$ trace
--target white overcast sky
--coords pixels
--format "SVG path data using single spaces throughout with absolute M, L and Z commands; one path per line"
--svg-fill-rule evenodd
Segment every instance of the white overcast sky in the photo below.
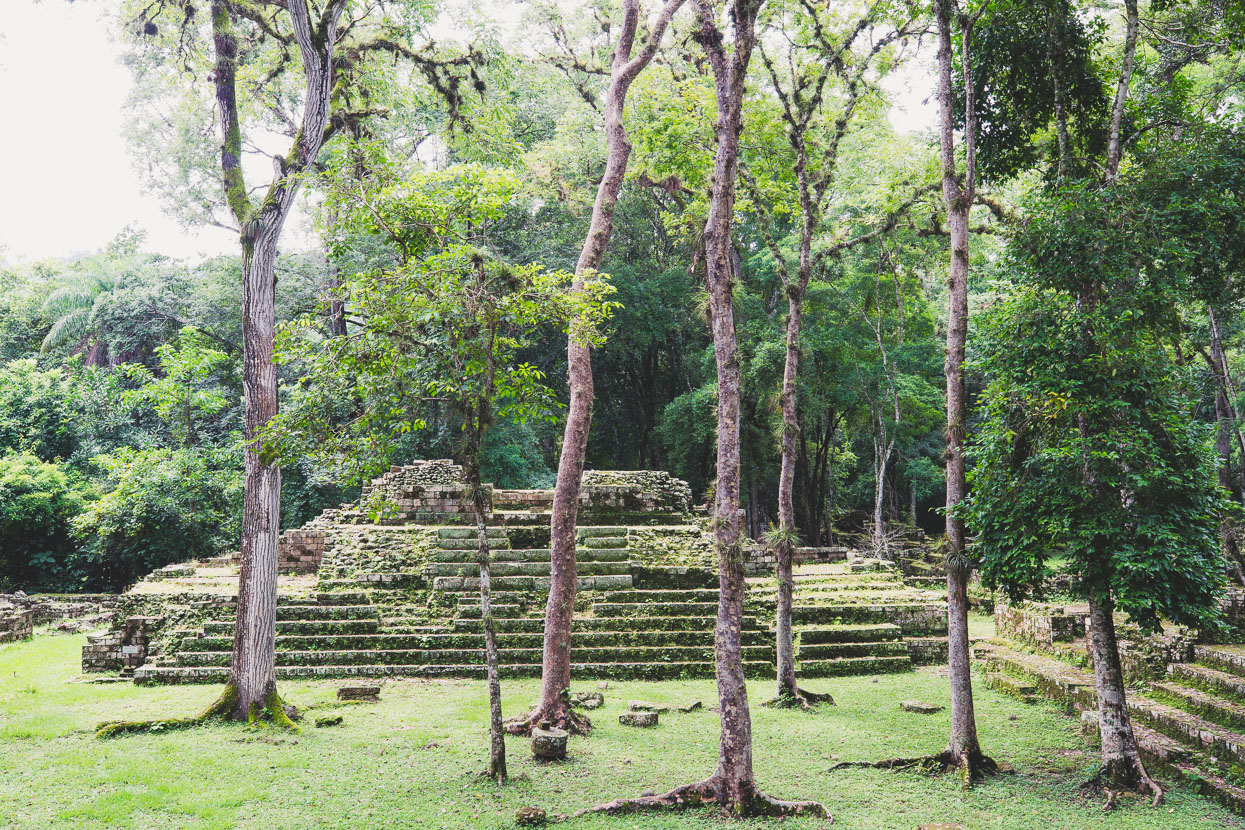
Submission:
M 147 249 L 190 259 L 235 250 L 236 236 L 220 228 L 188 233 L 162 214 L 157 198 L 144 192 L 142 180 L 133 170 L 122 134 L 122 110 L 130 85 L 129 73 L 117 63 L 105 18 L 115 3 L 54 0 L 0 0 L 0 113 L 5 113 L 0 131 L 0 257 L 19 262 L 99 250 L 129 224 L 148 231 Z
M 99 250 L 129 224 L 148 232 L 147 250 L 194 260 L 236 249 L 236 235 L 216 227 L 190 232 L 163 215 L 158 199 L 144 191 L 143 182 L 135 172 L 122 135 L 122 111 L 130 85 L 129 73 L 116 62 L 116 46 L 110 41 L 106 16 L 116 5 L 110 1 L 69 3 L 64 0 L 0 0 L 0 113 L 4 113 L 0 136 L 0 261 L 27 261 L 68 256 Z M 900 129 L 922 129 L 933 124 L 937 109 L 926 90 L 929 67 L 913 65 L 887 85 L 896 97 L 892 120 Z M 310 243 L 306 230 L 293 217 L 286 233 L 286 248 Z

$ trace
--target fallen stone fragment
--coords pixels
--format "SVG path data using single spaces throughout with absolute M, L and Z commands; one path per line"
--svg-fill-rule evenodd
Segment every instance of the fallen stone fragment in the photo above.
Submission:
M 682 713 L 689 713 L 700 709 L 704 706 L 701 700 L 695 700 L 684 706 L 678 707 L 678 711 Z
M 634 712 L 640 712 L 665 713 L 669 711 L 669 707 L 664 705 L 638 700 L 632 700 L 628 702 L 628 709 Z
M 344 701 L 378 702 L 381 686 L 374 684 L 361 684 L 340 687 L 337 691 L 337 699 Z
M 315 723 L 316 727 L 327 727 L 341 725 L 343 721 L 343 717 L 340 715 L 336 715 L 332 716 L 320 716 L 315 719 Z
M 547 819 L 545 810 L 535 807 L 525 806 L 520 808 L 516 811 L 515 820 L 516 825 L 521 826 L 545 826 Z
M 1086 709 L 1081 712 L 1080 717 L 1080 724 L 1082 733 L 1086 735 L 1095 736 L 1100 735 L 1099 714 L 1097 710 Z
M 965 830 L 965 825 L 949 823 L 932 823 L 930 824 L 924 824 L 919 826 L 918 830 Z
M 943 710 L 944 706 L 912 700 L 900 702 L 901 710 L 914 713 L 923 714 L 933 714 Z
M 572 707 L 588 710 L 594 710 L 604 705 L 604 696 L 599 692 L 582 692 L 571 695 L 570 702 Z
M 631 726 L 644 728 L 656 726 L 658 723 L 658 713 L 649 711 L 629 711 L 619 715 L 619 720 L 620 724 Z

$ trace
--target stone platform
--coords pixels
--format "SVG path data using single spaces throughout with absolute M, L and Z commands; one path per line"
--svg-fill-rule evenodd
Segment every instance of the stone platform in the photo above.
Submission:
M 346 505 L 326 512 L 302 528 L 284 533 L 277 629 L 277 677 L 482 677 L 484 673 L 476 534 L 464 509 L 457 468 L 445 461 L 393 469 L 368 485 L 362 506 Z M 586 472 L 578 533 L 578 598 L 573 622 L 572 673 L 583 678 L 650 678 L 713 677 L 717 579 L 713 544 L 703 519 L 693 514 L 687 485 L 662 473 Z M 945 657 L 945 604 L 940 593 L 909 588 L 897 570 L 854 574 L 846 562 L 801 565 L 796 600 L 800 671 L 809 677 L 901 671 Z M 127 606 L 146 617 L 142 630 L 164 624 L 143 643 L 144 660 L 134 670 L 135 681 L 155 683 L 220 682 L 226 677 L 232 639 L 236 564 L 224 556 L 175 576 L 165 573 L 140 586 L 145 601 Z M 540 674 L 544 609 L 550 582 L 549 491 L 505 491 L 488 488 L 491 589 L 503 677 Z M 773 676 L 775 659 L 773 625 L 775 583 L 772 577 L 752 577 L 743 629 L 744 668 L 749 677 Z M 100 668 L 99 652 L 128 643 L 122 622 L 94 647 L 92 669 Z M 150 600 L 166 596 L 164 608 Z

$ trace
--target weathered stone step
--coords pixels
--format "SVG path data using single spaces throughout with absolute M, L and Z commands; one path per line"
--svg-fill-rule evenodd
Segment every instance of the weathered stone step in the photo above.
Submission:
M 872 625 L 844 625 L 813 628 L 803 628 L 796 631 L 801 645 L 810 645 L 836 643 L 893 641 L 902 638 L 902 633 L 897 625 L 889 623 L 883 623 Z
M 1157 697 L 1180 708 L 1198 715 L 1227 728 L 1235 730 L 1245 729 L 1245 706 L 1210 693 L 1175 682 L 1157 682 L 1150 684 L 1150 689 Z
M 492 577 L 501 578 L 512 576 L 548 576 L 551 571 L 550 561 L 523 561 L 495 560 L 490 563 L 490 573 Z M 577 563 L 577 576 L 630 575 L 630 564 L 625 561 L 588 561 Z M 468 577 L 479 574 L 479 566 L 474 564 L 438 561 L 430 563 L 427 567 L 429 573 L 435 577 Z
M 517 605 L 490 603 L 490 609 L 495 620 L 522 618 L 524 611 L 524 607 Z M 478 620 L 482 618 L 482 606 L 477 595 L 474 605 L 467 602 L 460 602 L 457 608 L 457 613 L 459 617 Z
M 422 587 L 426 586 L 426 576 L 421 572 L 412 572 L 395 571 L 391 572 L 359 572 L 346 577 L 327 579 L 321 579 L 319 585 L 323 590 L 346 590 L 365 586 L 369 588 L 391 588 Z
M 548 548 L 534 549 L 508 549 L 498 553 L 491 558 L 490 562 L 543 562 L 547 567 L 551 558 L 551 552 Z M 594 549 L 578 549 L 576 556 L 577 563 L 606 562 L 628 562 L 631 558 L 626 548 L 596 548 Z M 476 563 L 476 551 L 454 551 L 442 550 L 431 553 L 430 561 L 436 563 Z
M 477 529 L 473 526 L 470 527 L 440 527 L 437 534 L 438 540 L 457 540 L 466 539 L 475 540 L 477 536 Z M 504 528 L 488 527 L 486 536 L 491 539 L 508 539 L 508 534 Z
M 717 602 L 648 602 L 626 603 L 599 602 L 592 605 L 594 615 L 599 617 L 670 616 L 715 616 L 717 611 Z
M 620 537 L 625 539 L 628 532 L 628 528 L 624 526 L 581 526 L 577 528 L 577 538 L 582 539 L 597 537 Z
M 299 634 L 310 635 L 365 634 L 374 633 L 379 630 L 380 621 L 376 619 L 360 619 L 358 620 L 278 620 L 276 626 L 277 636 Z M 204 633 L 208 635 L 227 635 L 232 637 L 235 629 L 235 621 L 210 621 L 204 625 Z
M 319 605 L 367 605 L 371 601 L 363 591 L 322 591 L 315 596 Z
M 1030 681 L 1021 679 L 999 671 L 987 672 L 982 671 L 981 676 L 984 687 L 1017 697 L 1026 702 L 1032 702 L 1036 699 L 1037 691 L 1037 686 Z
M 1245 678 L 1240 676 L 1212 668 L 1195 664 L 1169 664 L 1168 669 L 1169 677 L 1183 684 L 1215 694 L 1226 695 L 1245 701 Z
M 865 642 L 831 643 L 812 645 L 801 644 L 797 651 L 797 659 L 801 661 L 831 660 L 841 658 L 870 657 L 909 657 L 907 646 L 901 641 L 887 641 L 883 642 Z
M 499 590 L 549 592 L 551 580 L 549 576 L 524 576 L 501 576 L 491 577 L 490 583 L 492 588 Z M 627 588 L 632 585 L 632 577 L 629 571 L 624 574 L 579 576 L 577 583 L 579 590 L 603 590 Z M 449 593 L 479 590 L 479 577 L 442 576 L 433 578 L 433 590 Z
M 372 605 L 278 605 L 276 609 L 276 619 L 280 621 L 301 620 L 338 620 L 379 619 L 379 611 Z
M 713 632 L 716 621 L 715 617 L 695 616 L 639 617 L 576 617 L 573 621 L 573 631 L 706 631 Z M 543 616 L 515 619 L 497 620 L 496 628 L 497 632 L 543 632 L 544 620 Z M 481 623 L 477 620 L 455 619 L 453 623 L 454 630 L 462 632 L 473 632 L 480 629 Z M 743 631 L 760 630 L 755 617 L 745 616 L 743 620 Z
M 611 591 L 606 593 L 603 598 L 603 602 L 608 603 L 634 604 L 655 603 L 711 603 L 715 605 L 718 601 L 719 592 L 715 589 L 695 589 L 673 590 L 666 589 L 638 590 L 634 589 L 625 591 Z
M 277 679 L 327 679 L 357 677 L 425 677 L 484 678 L 485 671 L 482 665 L 349 665 L 345 666 L 277 666 L 276 671 Z M 571 667 L 572 678 L 584 679 L 650 679 L 712 678 L 715 672 L 714 663 L 710 661 L 690 663 L 611 663 L 607 664 L 573 663 Z M 135 681 L 142 684 L 221 683 L 227 682 L 229 669 L 225 667 L 160 667 L 148 665 L 135 670 Z M 503 677 L 539 677 L 541 666 L 537 664 L 501 665 L 498 670 Z M 744 672 L 748 677 L 773 678 L 775 671 L 772 661 L 744 662 Z
M 1245 646 L 1223 645 L 1195 645 L 1193 649 L 1193 655 L 1196 662 L 1224 672 L 1245 678 Z
M 590 549 L 626 549 L 628 541 L 626 535 L 625 534 L 617 536 L 599 535 L 583 536 L 578 539 L 578 545 L 583 548 Z
M 848 657 L 825 660 L 798 660 L 799 672 L 808 677 L 827 677 L 904 672 L 912 670 L 912 662 L 906 654 L 901 656 L 869 657 Z
M 944 605 L 925 603 L 863 604 L 814 605 L 797 605 L 793 607 L 793 622 L 798 625 L 866 624 L 894 623 L 906 634 L 946 634 L 946 609 Z
M 419 665 L 442 664 L 468 665 L 483 664 L 486 652 L 481 649 L 339 650 L 333 651 L 277 651 L 277 666 L 378 665 Z M 572 652 L 576 660 L 604 665 L 617 662 L 646 664 L 714 662 L 713 646 L 659 646 L 655 647 L 577 647 Z M 176 655 L 177 665 L 186 667 L 209 666 L 228 666 L 231 656 L 227 651 L 183 651 Z M 542 648 L 519 649 L 499 647 L 499 662 L 508 665 L 541 664 Z M 742 650 L 745 661 L 772 661 L 775 655 L 771 646 L 743 646 Z
M 468 537 L 460 538 L 440 536 L 437 541 L 437 549 L 443 551 L 462 550 L 474 553 L 478 550 L 478 537 L 474 535 Z M 505 536 L 495 536 L 489 535 L 488 540 L 490 550 L 494 551 L 507 550 L 511 547 L 509 541 Z
M 277 651 L 336 651 L 446 649 L 479 649 L 484 647 L 483 635 L 478 633 L 382 633 L 378 634 L 323 636 L 278 636 L 276 643 Z M 574 631 L 572 648 L 658 647 L 673 646 L 713 647 L 714 633 L 710 631 L 646 631 L 642 632 L 590 631 Z M 497 635 L 498 647 L 540 649 L 543 645 L 543 633 L 501 633 Z M 234 639 L 230 636 L 204 636 L 187 641 L 184 648 L 201 652 L 231 652 Z M 763 631 L 745 631 L 742 635 L 742 645 L 772 647 L 772 636 Z

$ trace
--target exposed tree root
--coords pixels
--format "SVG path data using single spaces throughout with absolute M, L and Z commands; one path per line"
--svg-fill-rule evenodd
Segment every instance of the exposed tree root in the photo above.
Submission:
M 94 738 L 101 739 L 146 732 L 159 732 L 194 727 L 215 719 L 227 720 L 231 718 L 238 699 L 236 686 L 230 682 L 216 700 L 202 712 L 193 717 L 136 721 L 111 721 L 98 724 Z M 259 701 L 252 705 L 247 718 L 248 729 L 267 725 L 298 732 L 300 728 L 292 721 L 286 710 L 285 704 L 274 688 L 260 705 Z
M 235 684 L 229 683 L 217 700 L 196 716 L 180 718 L 140 721 L 111 721 L 102 723 L 97 726 L 94 738 L 101 739 L 116 737 L 127 734 L 178 729 L 193 727 L 215 718 L 225 719 L 230 716 L 237 701 L 237 690 Z
M 548 707 L 538 706 L 531 712 L 513 717 L 506 721 L 504 727 L 507 734 L 530 737 L 531 731 L 547 720 L 551 726 L 564 730 L 573 735 L 583 736 L 590 734 L 592 727 L 591 720 L 585 715 L 574 710 L 570 704 L 569 691 L 564 689 L 556 705 Z
M 771 708 L 793 708 L 798 707 L 803 710 L 807 711 L 818 705 L 836 705 L 833 696 L 829 693 L 823 693 L 797 688 L 795 695 L 787 692 L 761 704 Z
M 979 752 L 973 753 L 965 752 L 957 756 L 948 750 L 937 754 L 912 758 L 894 758 L 871 762 L 865 761 L 841 762 L 830 768 L 828 772 L 849 768 L 863 768 L 884 769 L 894 771 L 913 770 L 932 775 L 954 772 L 960 776 L 963 788 L 968 790 L 977 782 L 1000 771 L 996 761 Z
M 632 799 L 618 799 L 576 812 L 575 817 L 591 814 L 619 815 L 653 811 L 671 811 L 715 806 L 721 815 L 736 818 L 761 817 L 782 817 L 800 815 L 830 818 L 824 806 L 814 801 L 781 801 L 748 786 L 732 797 L 728 783 L 721 775 L 716 775 L 699 782 L 678 787 L 662 795 L 643 796 Z
M 1112 775 L 1111 770 L 1104 768 L 1091 778 L 1082 784 L 1080 789 L 1084 793 L 1101 794 L 1105 795 L 1104 811 L 1114 810 L 1119 795 L 1125 791 L 1145 796 L 1151 796 L 1151 807 L 1158 807 L 1165 795 L 1165 790 L 1148 774 L 1140 763 L 1132 764 L 1124 762 L 1125 769 L 1120 774 Z

